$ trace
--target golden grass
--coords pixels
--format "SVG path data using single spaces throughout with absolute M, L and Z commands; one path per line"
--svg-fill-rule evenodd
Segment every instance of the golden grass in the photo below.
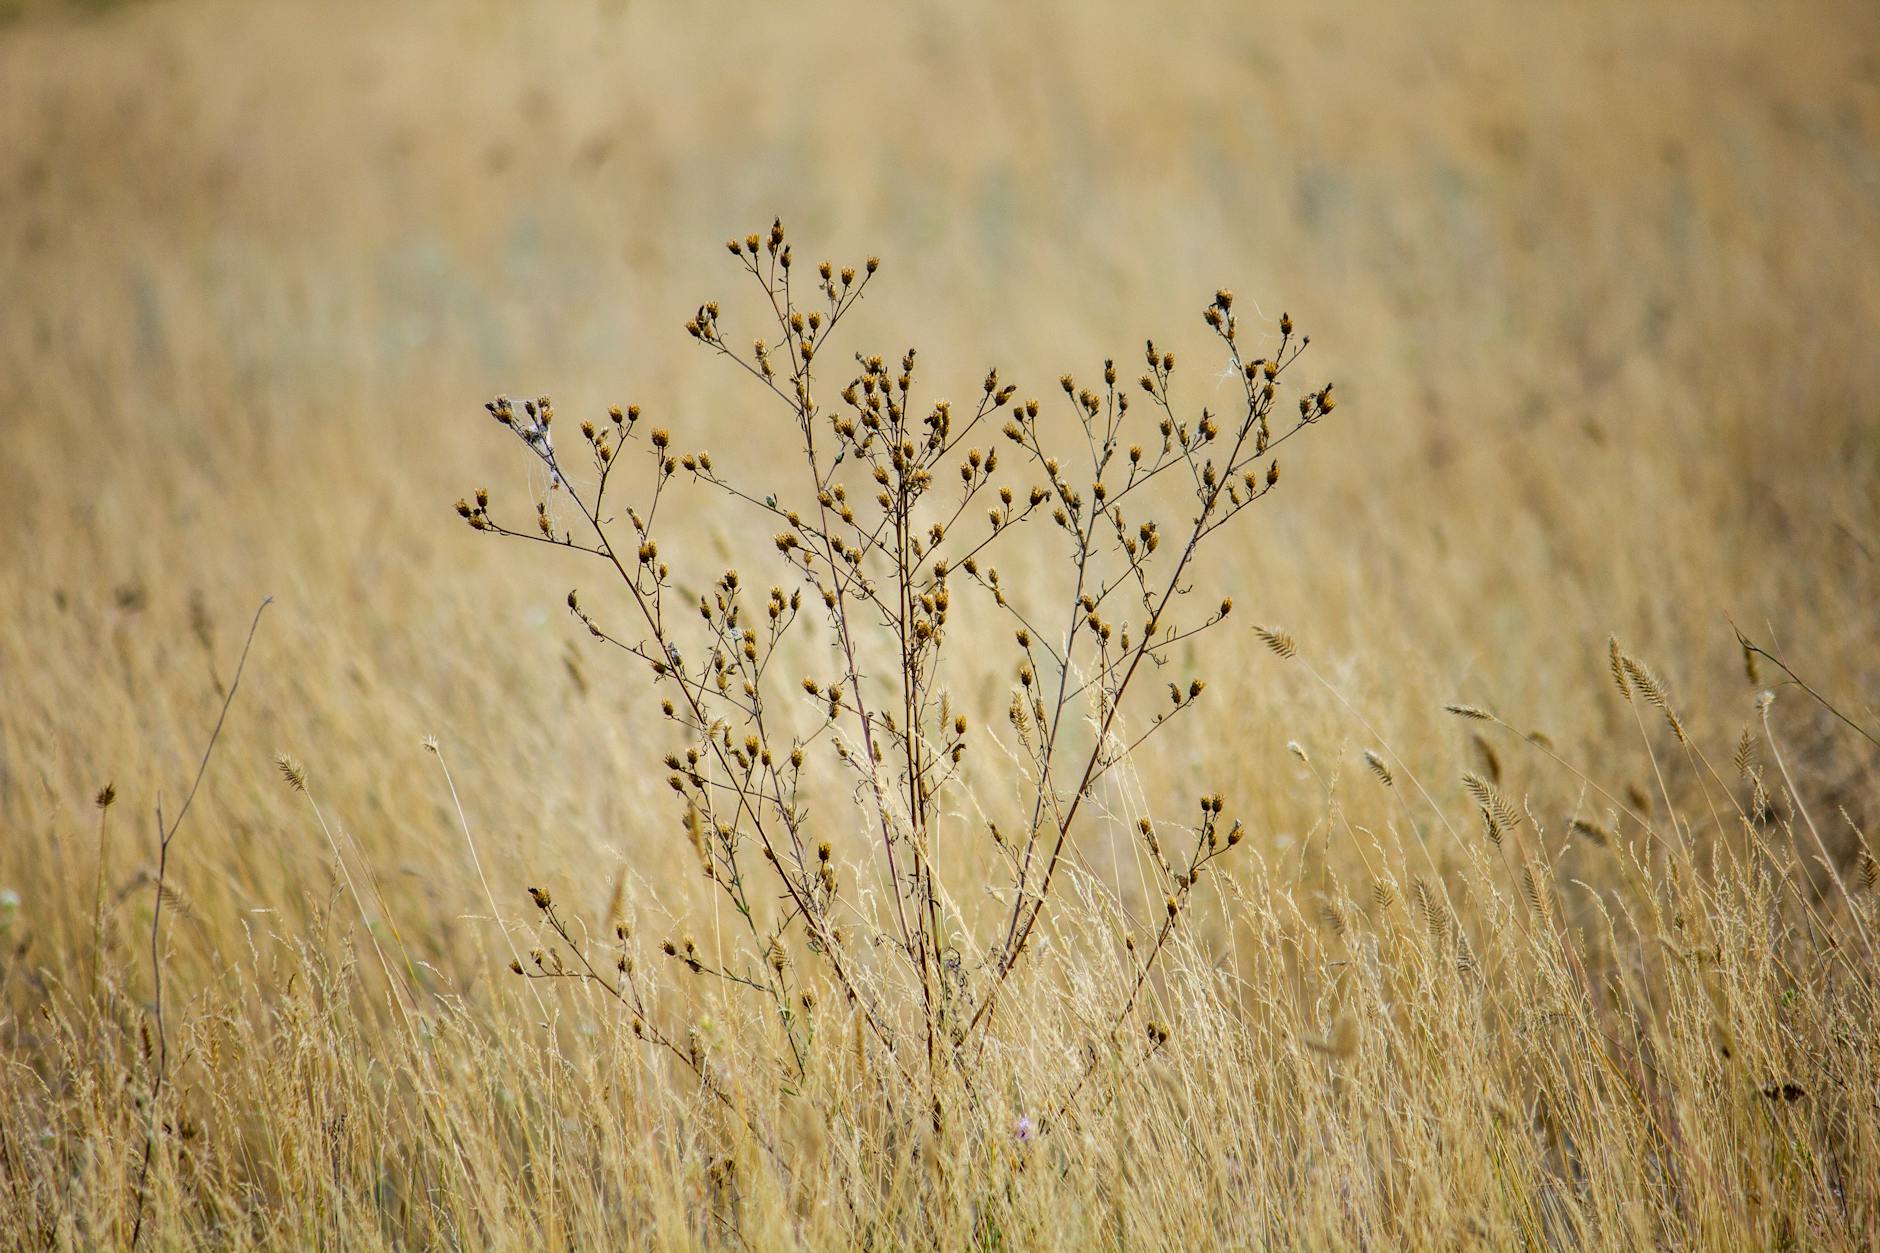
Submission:
M 959 4 L 918 17 L 836 7 L 753 15 L 595 3 L 522 15 L 500 6 L 180 3 L 15 6 L 0 29 L 0 361 L 11 384 L 0 441 L 0 1232 L 42 1246 L 148 1246 L 843 1247 L 1534 1246 L 1871 1247 L 1880 1237 L 1875 854 L 1880 522 L 1880 20 L 1863 4 L 1496 8 L 1128 11 Z M 1178 401 L 1225 406 L 1195 310 L 1223 283 L 1249 327 L 1288 310 L 1314 333 L 1312 379 L 1337 379 L 1338 412 L 1287 457 L 1286 483 L 1195 595 L 1235 600 L 1200 703 L 1104 791 L 1030 957 L 939 1122 L 800 944 L 785 958 L 820 994 L 803 1073 L 783 1073 L 770 1009 L 660 953 L 667 940 L 718 961 L 731 934 L 659 763 L 675 740 L 641 671 L 611 661 L 561 609 L 582 578 L 466 530 L 449 504 L 479 483 L 516 507 L 542 486 L 479 407 L 492 392 L 553 393 L 568 426 L 628 402 L 747 482 L 789 448 L 787 423 L 685 336 L 698 301 L 733 293 L 718 242 L 777 213 L 823 254 L 887 259 L 840 350 L 920 351 L 924 376 L 969 397 L 988 368 L 1041 399 L 1153 337 L 1180 357 Z M 1181 816 L 1214 791 L 1246 825 L 1111 1042 L 1164 906 L 1136 820 Z M 528 896 L 536 885 L 590 955 L 632 956 L 665 1051 L 590 982 L 517 980 L 509 964 L 575 959 Z M 1000 863 L 983 824 L 1017 795 L 989 751 L 940 829 L 959 882 Z M 186 794 L 257 602 L 274 595 L 202 787 L 159 876 L 156 821 Z M 705 572 L 747 558 L 731 515 L 696 492 L 668 523 Z M 816 798 L 847 892 L 881 888 L 866 831 L 835 791 Z M 1005 726 L 1008 674 L 951 693 L 976 726 Z M 161 898 L 162 1035 L 149 944 Z M 1049 577 L 1010 556 L 1008 583 Z

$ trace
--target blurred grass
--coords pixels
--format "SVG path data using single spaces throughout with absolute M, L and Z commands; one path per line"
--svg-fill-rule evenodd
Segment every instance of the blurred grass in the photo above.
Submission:
M 876 251 L 890 262 L 856 346 L 921 345 L 932 374 L 967 386 L 990 363 L 1032 391 L 1151 336 L 1200 348 L 1195 309 L 1221 283 L 1316 330 L 1317 370 L 1338 380 L 1352 415 L 1309 454 L 1234 590 L 1412 708 L 1468 688 L 1569 735 L 1586 721 L 1584 682 L 1610 629 L 1704 694 L 1734 647 L 1721 615 L 1770 626 L 1833 688 L 1861 678 L 1876 547 L 1875 324 L 1880 302 L 1876 20 L 1860 6 L 1810 6 L 1775 24 L 1758 7 L 1456 8 L 1417 15 L 1378 5 L 1300 15 L 948 6 L 882 20 L 861 9 L 762 23 L 714 9 L 418 7 L 151 4 L 85 20 L 54 14 L 10 27 L 0 48 L 0 177 L 12 189 L 0 259 L 11 295 L 0 350 L 15 396 L 5 422 L 6 656 L 36 695 L 13 703 L 6 770 L 68 796 L 188 749 L 135 731 L 138 717 L 200 721 L 211 667 L 186 627 L 194 602 L 226 633 L 264 590 L 282 595 L 282 622 L 258 659 L 275 692 L 238 731 L 294 748 L 386 819 L 411 813 L 390 764 L 420 732 L 537 741 L 545 719 L 575 717 L 574 740 L 605 718 L 570 707 L 553 593 L 447 525 L 451 498 L 506 470 L 477 407 L 491 391 L 552 391 L 568 413 L 635 399 L 721 449 L 750 441 L 751 399 L 700 373 L 678 321 L 732 278 L 711 260 L 719 239 L 781 215 L 834 256 Z M 66 667 L 32 662 L 52 638 Z
M 719 242 L 782 217 L 817 256 L 886 258 L 854 347 L 920 346 L 929 376 L 965 395 L 990 364 L 1033 395 L 1154 338 L 1182 354 L 1185 398 L 1207 402 L 1200 305 L 1222 284 L 1270 321 L 1285 307 L 1313 334 L 1314 375 L 1338 380 L 1339 418 L 1302 454 L 1226 583 L 1250 619 L 1284 624 L 1421 771 L 1449 779 L 1464 745 L 1441 702 L 1480 699 L 1617 777 L 1640 769 L 1601 685 L 1609 630 L 1667 674 L 1703 735 L 1732 739 L 1751 698 L 1725 617 L 1780 643 L 1805 676 L 1875 723 L 1880 484 L 1880 10 L 1865 4 L 1315 6 L 831 5 L 754 12 L 739 6 L 205 3 L 15 6 L 0 29 L 0 372 L 11 384 L 0 418 L 0 823 L 0 885 L 21 891 L 5 1003 L 19 1016 L 86 952 L 90 920 L 63 893 L 91 873 L 92 793 L 117 780 L 113 881 L 134 886 L 154 800 L 182 789 L 255 601 L 278 597 L 177 871 L 199 920 L 175 938 L 185 984 L 233 961 L 246 925 L 293 935 L 319 913 L 330 871 L 269 762 L 290 750 L 381 872 L 409 942 L 444 982 L 478 999 L 501 970 L 451 810 L 418 741 L 435 733 L 453 759 L 495 880 L 609 881 L 624 861 L 644 898 L 682 902 L 660 776 L 633 771 L 655 726 L 636 684 L 581 651 L 557 608 L 565 583 L 457 526 L 449 502 L 480 482 L 514 501 L 528 484 L 479 411 L 488 394 L 550 392 L 570 416 L 630 401 L 750 470 L 782 444 L 753 398 L 705 370 L 680 326 L 698 302 L 732 288 Z M 1241 640 L 1245 663 L 1212 677 L 1235 726 L 1197 762 L 1168 749 L 1161 782 L 1178 795 L 1220 779 L 1255 804 L 1256 834 L 1281 858 L 1317 819 L 1322 798 L 1281 748 L 1291 738 L 1350 767 L 1362 737 L 1332 701 Z M 1872 819 L 1875 768 L 1785 695 L 1811 785 Z M 126 885 L 117 942 L 129 952 L 149 904 Z

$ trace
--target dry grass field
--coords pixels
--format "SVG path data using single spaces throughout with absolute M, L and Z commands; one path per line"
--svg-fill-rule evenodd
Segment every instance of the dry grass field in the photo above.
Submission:
M 1874 1248 L 1880 1226 L 1880 108 L 1880 10 L 1868 3 L 1317 6 L 558 4 L 14 0 L 0 7 L 0 1243 L 17 1248 Z M 753 612 L 794 573 L 759 498 L 804 482 L 791 406 L 685 330 L 715 300 L 733 353 L 797 351 L 726 246 L 782 217 L 805 293 L 820 259 L 883 258 L 818 364 L 820 424 L 866 355 L 921 350 L 910 422 L 944 396 L 963 421 L 990 366 L 1079 459 L 1107 357 L 1152 436 L 1142 342 L 1172 353 L 1171 413 L 1239 423 L 1260 395 L 1201 316 L 1225 287 L 1250 360 L 1279 342 L 1282 309 L 1314 342 L 1279 381 L 1278 417 L 1333 381 L 1338 404 L 1283 450 L 1285 479 L 1181 576 L 1184 629 L 1231 596 L 1233 616 L 1153 657 L 1117 713 L 1093 695 L 1065 705 L 1057 775 L 1040 791 L 1007 619 L 985 586 L 953 579 L 949 655 L 924 692 L 972 728 L 948 789 L 901 812 L 869 800 L 855 718 L 797 724 L 807 839 L 828 841 L 826 899 L 815 862 L 758 857 L 730 736 L 688 733 L 643 661 L 591 637 L 565 598 L 635 645 L 630 588 L 587 555 L 473 532 L 451 505 L 484 487 L 507 525 L 584 535 L 572 494 L 483 408 L 493 395 L 553 396 L 564 457 L 613 404 L 643 411 L 617 507 L 646 509 L 651 427 L 749 489 L 742 502 L 683 469 L 661 491 L 659 555 L 684 615 L 735 565 Z M 1014 850 L 1036 813 L 1072 807 L 1061 866 L 1013 957 Z M 895 692 L 889 649 L 837 669 L 821 604 L 806 602 L 777 672 Z M 1042 515 L 1002 542 L 1003 587 L 1068 604 L 1065 532 Z M 1179 716 L 1081 790 L 1076 768 L 1153 728 L 1175 690 Z M 997 432 L 981 436 L 1021 495 L 1045 475 Z M 224 723 L 180 824 L 257 607 L 269 595 Z M 722 821 L 744 852 L 705 875 Z M 697 790 L 664 761 L 704 746 Z

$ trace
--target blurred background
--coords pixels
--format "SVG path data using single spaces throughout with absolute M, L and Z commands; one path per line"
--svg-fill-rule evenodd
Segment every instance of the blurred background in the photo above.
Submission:
M 315 798 L 364 848 L 427 961 L 470 988 L 502 963 L 458 942 L 486 914 L 443 781 L 419 741 L 438 736 L 506 907 L 526 880 L 605 885 L 624 864 L 647 900 L 681 891 L 670 801 L 644 754 L 662 732 L 640 678 L 589 650 L 560 603 L 582 576 L 469 533 L 450 503 L 482 484 L 526 518 L 529 469 L 480 408 L 494 393 L 552 394 L 567 419 L 629 403 L 742 468 L 761 468 L 790 434 L 738 375 L 705 359 L 681 324 L 708 297 L 752 318 L 722 241 L 785 219 L 800 258 L 885 262 L 841 350 L 921 348 L 929 387 L 968 397 L 988 366 L 1047 401 L 1066 370 L 1094 380 L 1106 355 L 1132 368 L 1146 336 L 1181 355 L 1176 398 L 1197 409 L 1221 386 L 1200 309 L 1224 285 L 1250 330 L 1287 310 L 1314 339 L 1306 371 L 1339 386 L 1337 417 L 1288 456 L 1286 485 L 1249 529 L 1224 581 L 1245 621 L 1281 624 L 1357 709 L 1446 795 L 1465 742 L 1441 703 L 1478 700 L 1622 779 L 1640 770 L 1635 733 L 1604 685 L 1608 631 L 1662 672 L 1712 755 L 1725 757 L 1754 695 L 1727 620 L 1734 619 L 1870 725 L 1880 681 L 1880 7 L 1865 3 L 1311 5 L 693 4 L 0 3 L 0 675 L 0 878 L 18 970 L 65 963 L 90 929 L 60 885 L 92 873 L 97 789 L 115 780 L 122 806 L 107 859 L 119 944 L 148 919 L 149 808 L 185 789 L 256 602 L 276 598 L 173 873 L 204 923 L 178 932 L 179 962 L 232 950 L 235 924 L 284 929 L 329 890 L 329 850 L 271 763 L 283 751 L 304 763 Z M 1210 783 L 1245 799 L 1261 846 L 1281 858 L 1323 810 L 1319 786 L 1282 747 L 1297 739 L 1335 773 L 1373 741 L 1326 693 L 1240 635 L 1213 683 L 1221 732 L 1164 757 L 1173 796 Z M 1858 811 L 1874 773 L 1797 693 L 1777 702 L 1815 791 Z M 709 547 L 730 523 L 702 510 L 684 522 Z

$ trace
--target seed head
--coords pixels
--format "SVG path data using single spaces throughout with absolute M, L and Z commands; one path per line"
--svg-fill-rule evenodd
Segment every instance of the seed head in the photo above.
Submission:
M 303 792 L 307 789 L 304 770 L 294 759 L 284 754 L 276 756 L 275 763 L 283 778 L 293 790 Z M 109 800 L 104 800 L 102 804 L 108 804 Z

